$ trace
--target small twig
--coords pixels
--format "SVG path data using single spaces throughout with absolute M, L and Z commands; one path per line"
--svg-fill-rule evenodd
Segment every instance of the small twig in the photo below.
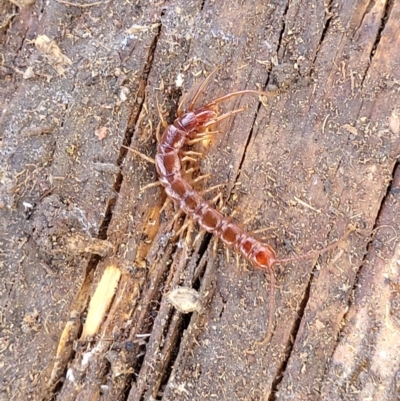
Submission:
M 303 201 L 295 196 L 294 195 L 294 199 L 299 203 L 305 207 L 310 209 L 318 213 L 321 213 L 321 210 L 317 209 Z

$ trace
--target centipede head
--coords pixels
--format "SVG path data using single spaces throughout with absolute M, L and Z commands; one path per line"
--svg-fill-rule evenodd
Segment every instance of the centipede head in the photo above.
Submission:
M 215 117 L 216 117 L 217 113 L 213 109 L 205 108 L 201 108 L 194 111 L 189 111 L 185 113 L 174 122 L 174 125 L 178 128 L 186 132 L 189 135 L 201 131 L 204 125 L 205 124 Z

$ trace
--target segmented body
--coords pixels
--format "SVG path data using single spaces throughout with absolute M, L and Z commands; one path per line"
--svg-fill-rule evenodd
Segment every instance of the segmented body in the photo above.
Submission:
M 166 128 L 158 145 L 155 162 L 160 182 L 164 186 L 166 193 L 192 220 L 196 222 L 205 230 L 217 236 L 224 243 L 242 254 L 254 267 L 264 270 L 270 270 L 275 261 L 275 252 L 271 246 L 263 244 L 213 207 L 196 192 L 192 187 L 182 176 L 181 170 L 180 152 L 185 143 L 189 140 L 195 138 L 197 133 L 203 129 L 204 125 L 217 117 L 217 112 L 206 106 L 193 111 L 189 111 L 175 120 L 173 124 Z
M 265 92 L 254 90 L 245 90 L 233 92 L 214 100 L 195 110 L 195 104 L 202 91 L 219 68 L 216 68 L 205 80 L 197 91 L 189 105 L 188 111 L 182 114 L 178 108 L 178 118 L 165 129 L 159 142 L 155 159 L 155 163 L 160 182 L 164 186 L 166 194 L 194 221 L 198 223 L 204 230 L 217 236 L 225 244 L 239 253 L 255 267 L 268 272 L 270 276 L 271 284 L 269 296 L 269 312 L 268 323 L 265 338 L 257 344 L 263 344 L 269 341 L 272 333 L 275 298 L 275 281 L 272 268 L 275 263 L 285 261 L 276 259 L 276 253 L 272 247 L 262 243 L 217 210 L 211 205 L 183 178 L 180 155 L 183 147 L 187 142 L 194 139 L 208 127 L 242 110 L 238 109 L 219 116 L 216 110 L 216 105 L 233 97 L 248 94 L 268 96 Z
M 257 344 L 263 344 L 269 341 L 272 333 L 275 298 L 275 281 L 273 271 L 273 265 L 279 263 L 286 263 L 314 257 L 326 252 L 338 246 L 339 242 L 344 240 L 353 229 L 352 228 L 338 241 L 320 250 L 312 250 L 304 254 L 290 258 L 277 259 L 274 249 L 270 246 L 259 241 L 213 207 L 183 178 L 180 155 L 183 147 L 187 142 L 194 139 L 208 127 L 242 110 L 238 109 L 219 116 L 216 110 L 216 105 L 232 97 L 247 94 L 253 94 L 269 96 L 269 94 L 261 91 L 253 90 L 245 90 L 229 93 L 197 109 L 193 109 L 200 94 L 218 68 L 209 75 L 197 91 L 189 105 L 188 111 L 182 114 L 178 109 L 178 118 L 165 129 L 157 148 L 155 163 L 160 182 L 164 186 L 166 194 L 194 221 L 198 223 L 204 230 L 217 236 L 225 244 L 239 253 L 256 268 L 268 272 L 270 276 L 271 284 L 269 296 L 269 315 L 265 339 Z

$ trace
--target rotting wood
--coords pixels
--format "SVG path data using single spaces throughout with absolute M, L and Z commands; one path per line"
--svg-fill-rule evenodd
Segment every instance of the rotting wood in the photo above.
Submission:
M 374 253 L 389 234 L 381 229 L 370 239 L 379 212 L 381 221 L 394 206 L 388 189 L 399 151 L 398 51 L 399 5 L 395 2 L 340 1 L 327 7 L 322 3 L 245 1 L 235 10 L 231 3 L 175 2 L 166 4 L 143 2 L 132 6 L 109 3 L 104 8 L 93 6 L 83 9 L 58 3 L 38 4 L 23 10 L 2 33 L 3 112 L 0 127 L 4 133 L 1 212 L 6 257 L 1 273 L 7 280 L 2 288 L 2 398 L 7 399 L 113 399 L 209 399 L 214 394 L 220 399 L 359 399 L 369 397 L 394 399 L 397 390 L 388 375 L 381 375 L 379 390 L 372 385 L 381 369 L 392 369 L 400 353 L 397 346 L 390 347 L 391 361 L 378 360 L 375 348 L 383 356 L 386 344 L 381 341 L 390 332 L 392 346 L 398 340 L 398 312 L 395 301 L 386 304 L 388 313 L 370 316 L 368 339 L 377 346 L 371 349 L 362 343 L 348 364 L 348 371 L 340 371 L 346 348 L 359 333 L 354 326 L 373 305 L 377 293 L 363 294 L 363 281 L 373 276 L 375 287 L 389 289 L 391 300 L 396 300 L 397 284 L 380 272 L 390 266 L 390 277 L 397 277 L 398 265 L 385 260 L 376 262 L 377 274 L 372 275 Z M 180 98 L 218 64 L 224 65 L 220 74 L 203 96 L 205 100 L 239 89 L 281 89 L 279 94 L 262 106 L 243 98 L 227 103 L 226 110 L 249 105 L 248 111 L 223 125 L 200 163 L 200 172 L 211 173 L 206 187 L 226 182 L 224 211 L 243 221 L 249 220 L 249 228 L 275 227 L 269 239 L 281 256 L 294 250 L 298 253 L 333 241 L 344 233 L 348 224 L 358 224 L 367 234 L 352 236 L 348 245 L 317 261 L 284 266 L 277 272 L 279 285 L 275 313 L 277 322 L 271 344 L 259 349 L 253 342 L 263 336 L 268 312 L 268 286 L 263 275 L 253 271 L 237 271 L 233 257 L 228 264 L 220 246 L 214 258 L 208 235 L 191 245 L 197 233 L 174 239 L 182 221 L 170 222 L 175 211 L 163 205 L 165 198 L 158 187 L 140 192 L 140 188 L 156 180 L 153 166 L 126 151 L 128 144 L 148 155 L 155 155 L 155 131 L 159 120 L 156 98 L 172 120 Z M 117 290 L 96 338 L 78 340 L 89 301 L 109 264 L 122 271 Z M 34 38 L 45 33 L 73 63 L 64 78 L 57 75 L 26 38 Z M 177 285 L 198 288 L 202 307 L 190 317 L 181 315 L 167 302 L 166 293 Z M 112 244 L 106 257 L 63 253 L 64 239 L 74 233 Z M 380 247 L 394 256 L 399 244 L 395 235 Z M 48 227 L 53 228 L 41 243 L 29 230 Z M 51 133 L 28 135 L 29 127 L 52 126 Z M 113 164 L 122 170 L 107 173 L 96 168 L 99 162 Z M 22 80 L 23 66 L 33 67 L 34 78 Z M 95 133 L 106 126 L 108 135 L 100 141 Z M 7 15 L 15 14 L 9 5 L 3 7 Z M 51 194 L 53 203 L 40 209 Z M 131 26 L 148 28 L 128 33 Z M 364 295 L 368 309 L 359 308 Z

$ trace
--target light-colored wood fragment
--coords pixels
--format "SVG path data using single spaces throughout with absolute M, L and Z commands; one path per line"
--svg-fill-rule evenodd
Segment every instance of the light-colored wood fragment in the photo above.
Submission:
M 85 340 L 89 337 L 92 337 L 97 334 L 101 324 L 104 320 L 107 312 L 110 306 L 116 291 L 121 274 L 121 271 L 116 266 L 110 265 L 105 270 L 102 277 L 90 302 L 87 318 L 82 333 L 81 340 Z

